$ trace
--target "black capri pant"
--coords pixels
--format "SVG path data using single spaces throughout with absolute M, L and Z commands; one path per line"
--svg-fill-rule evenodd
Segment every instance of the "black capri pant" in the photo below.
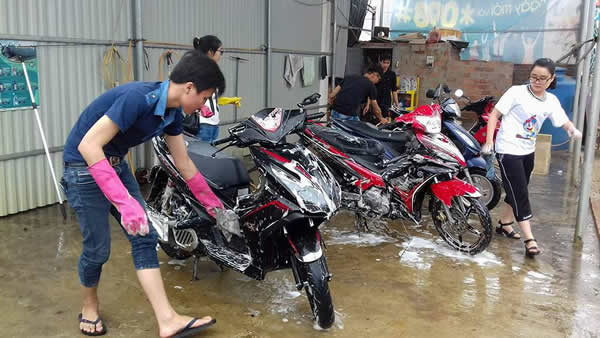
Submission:
M 535 152 L 527 155 L 496 154 L 501 171 L 504 188 L 506 193 L 505 202 L 509 204 L 513 209 L 513 213 L 518 223 L 532 218 L 532 214 L 528 194 L 528 186 L 534 165 Z

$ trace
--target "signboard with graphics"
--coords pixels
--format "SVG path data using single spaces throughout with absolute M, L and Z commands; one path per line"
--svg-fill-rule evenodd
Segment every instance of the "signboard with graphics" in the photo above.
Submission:
M 9 55 L 6 51 L 14 47 L 21 47 L 20 51 L 25 50 L 22 48 L 31 48 L 27 51 L 29 55 L 25 64 L 36 102 L 39 106 L 38 66 L 34 48 L 30 42 L 26 41 L 0 40 L 0 47 L 3 51 L 0 55 L 0 110 L 31 109 L 32 105 L 25 75 L 23 69 L 22 63 L 9 57 Z
M 462 59 L 506 61 L 521 64 L 529 64 L 539 57 L 557 58 L 564 54 L 576 40 L 577 27 L 580 21 L 581 0 L 508 0 L 492 1 L 458 0 L 445 1 L 435 0 L 392 0 L 391 28 L 392 32 L 392 39 L 403 32 L 428 31 L 434 27 L 456 29 L 462 32 L 462 39 L 470 43 L 461 55 Z

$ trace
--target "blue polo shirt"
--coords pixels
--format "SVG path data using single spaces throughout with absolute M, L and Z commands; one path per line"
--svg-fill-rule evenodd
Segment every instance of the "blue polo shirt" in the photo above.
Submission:
M 169 81 L 163 82 L 132 82 L 114 88 L 106 92 L 94 100 L 82 113 L 72 129 L 65 144 L 63 157 L 65 162 L 85 162 L 77 148 L 87 131 L 105 114 L 118 126 L 120 130 L 112 140 L 103 147 L 106 156 L 113 156 L 124 157 L 130 148 L 138 145 L 154 137 L 164 133 L 174 136 L 183 133 L 183 113 L 181 108 L 166 108 Z

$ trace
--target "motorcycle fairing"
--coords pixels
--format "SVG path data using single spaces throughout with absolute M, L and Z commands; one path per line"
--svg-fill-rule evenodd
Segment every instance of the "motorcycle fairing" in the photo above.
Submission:
M 452 198 L 456 196 L 462 196 L 466 195 L 470 197 L 480 197 L 481 195 L 474 186 L 468 183 L 458 179 L 450 180 L 432 184 L 431 187 L 432 193 L 441 201 L 450 208 Z
M 256 113 L 250 118 L 240 123 L 241 131 L 236 134 L 239 139 L 241 144 L 253 144 L 257 143 L 274 145 L 280 142 L 293 131 L 299 128 L 304 124 L 306 115 L 304 111 L 299 109 L 287 110 L 279 108 L 265 108 Z

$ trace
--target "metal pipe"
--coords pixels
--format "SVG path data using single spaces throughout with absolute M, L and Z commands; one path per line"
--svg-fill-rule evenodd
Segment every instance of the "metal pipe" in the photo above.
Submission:
M 583 76 L 582 78 L 577 120 L 575 122 L 576 129 L 583 130 L 585 121 L 587 102 L 590 86 L 590 73 L 592 53 L 588 53 L 583 64 Z M 580 139 L 574 142 L 574 148 L 571 171 L 573 184 L 577 185 L 579 176 L 581 156 L 581 150 L 582 140 Z M 593 37 L 594 31 L 592 28 L 594 23 L 595 15 L 595 1 L 588 1 L 590 9 L 588 13 L 587 21 L 587 27 L 591 28 L 586 31 L 587 36 L 584 41 Z
M 575 232 L 574 241 L 581 241 L 583 225 L 590 210 L 590 195 L 593 178 L 593 174 L 595 157 L 595 142 L 597 133 L 600 105 L 600 95 L 593 95 L 591 108 L 588 114 L 588 123 L 586 133 L 586 139 L 580 197 L 579 197 L 577 217 Z M 592 93 L 596 93 L 600 92 L 600 62 L 595 62 Z M 597 49 L 598 51 L 598 43 L 596 43 Z
M 573 107 L 573 115 L 572 120 L 577 122 L 579 110 L 579 98 L 581 91 L 581 74 L 583 70 L 583 64 L 580 62 L 578 62 L 576 73 L 576 86 Z M 587 35 L 588 25 L 587 27 L 588 20 L 589 6 L 584 6 L 584 11 L 581 19 L 582 25 L 581 23 L 580 42 L 584 42 Z M 577 61 L 579 61 L 584 57 L 583 50 L 584 52 L 583 45 L 578 51 Z M 571 139 L 569 143 L 569 152 L 573 152 L 575 140 Z M 571 172 L 572 176 L 574 176 L 574 171 Z
M 134 0 L 134 16 L 133 20 L 136 45 L 135 46 L 136 68 L 135 66 L 136 72 L 135 77 L 136 81 L 144 81 L 144 48 L 142 18 L 142 0 Z M 150 163 L 150 159 L 152 155 L 151 145 L 145 144 L 135 148 L 135 168 L 144 167 L 144 163 L 141 163 L 145 156 L 146 162 Z
M 266 39 L 266 44 L 265 79 L 265 106 L 270 108 L 271 104 L 272 96 L 271 70 L 272 58 L 271 41 L 272 37 L 271 30 L 271 0 L 266 0 L 266 25 L 265 29 Z
M 510 33 L 541 32 L 561 32 L 578 31 L 578 26 L 573 28 L 550 28 L 541 30 L 539 29 L 531 29 L 509 30 L 480 30 L 466 31 L 462 31 L 463 34 L 468 33 L 466 34 L 473 33 Z M 390 33 L 418 33 L 416 32 L 424 33 L 428 33 L 428 30 L 407 29 L 405 30 L 390 30 Z
M 372 16 L 371 33 L 371 38 L 373 38 L 374 34 L 375 23 L 376 15 L 376 9 L 377 8 L 373 7 Z
M 108 46 L 112 45 L 123 46 L 128 46 L 129 42 L 127 41 L 119 41 L 103 40 L 91 39 L 69 38 L 50 37 L 35 35 L 22 35 L 4 34 L 0 34 L 0 40 L 12 40 L 29 41 L 36 42 L 53 43 L 62 44 L 85 45 L 93 45 Z M 45 45 L 39 45 L 38 47 L 42 47 Z
M 291 54 L 313 55 L 321 56 L 324 55 L 331 55 L 331 53 L 329 52 L 311 51 L 303 50 L 285 49 L 273 48 L 270 50 L 274 53 Z
M 331 7 L 330 5 L 331 15 L 331 59 L 330 63 L 331 65 L 331 74 L 330 72 L 331 80 L 331 91 L 335 90 L 335 61 L 336 39 L 336 27 L 337 29 L 336 22 L 336 5 L 335 0 L 330 1 Z
M 379 26 L 382 26 L 383 28 L 383 13 L 385 0 L 381 0 L 380 11 L 380 17 Z
M 234 92 L 234 96 L 237 97 L 239 96 L 239 91 L 238 93 L 239 87 L 239 65 L 241 61 L 249 62 L 248 61 L 250 60 L 242 58 L 238 56 L 231 56 L 229 57 L 235 61 L 235 79 Z M 238 108 L 236 104 L 234 107 L 234 121 L 238 122 Z
M 37 106 L 26 66 L 25 60 L 21 60 L 21 64 L 28 88 L 33 109 L 35 114 L 37 124 L 40 134 L 45 152 L 55 189 L 58 203 L 61 205 L 61 211 L 64 219 L 66 219 L 66 213 L 59 187 L 53 163 L 51 158 L 47 141 L 44 130 L 42 125 Z
M 23 152 L 15 153 L 4 155 L 0 155 L 0 162 L 19 159 L 31 157 L 35 156 L 44 155 L 45 153 L 45 149 L 34 149 L 36 150 L 32 150 Z M 51 153 L 61 152 L 64 150 L 64 146 L 59 146 L 55 147 L 51 147 L 47 150 Z
M 356 30 L 368 32 L 372 32 L 372 30 L 371 29 L 367 29 L 354 26 L 341 25 L 337 25 L 338 29 L 339 28 L 350 30 Z

